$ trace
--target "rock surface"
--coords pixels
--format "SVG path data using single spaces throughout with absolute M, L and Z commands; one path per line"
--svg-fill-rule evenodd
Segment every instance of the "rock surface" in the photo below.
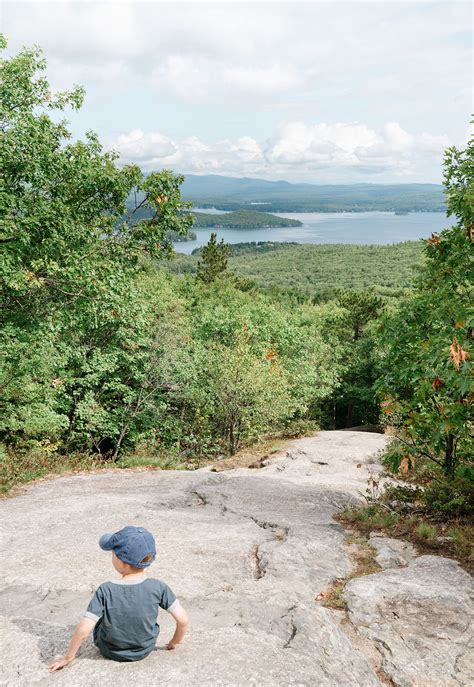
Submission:
M 462 685 L 472 685 L 474 681 L 473 605 L 474 593 L 472 578 L 453 560 L 435 556 L 420 556 L 410 562 L 408 566 L 354 579 L 346 586 L 344 597 L 348 606 L 349 618 L 359 631 L 374 642 L 383 656 L 382 668 L 398 687 L 452 687 Z
M 371 534 L 369 540 L 370 545 L 378 551 L 375 557 L 376 563 L 383 569 L 389 568 L 404 567 L 417 555 L 414 547 L 411 543 L 400 540 Z
M 209 687 L 249 685 L 275 687 L 285 685 L 343 687 L 369 687 L 382 684 L 364 654 L 342 630 L 332 613 L 314 600 L 336 578 L 347 576 L 351 570 L 343 530 L 332 518 L 336 510 L 366 490 L 368 475 L 379 476 L 380 468 L 375 457 L 387 439 L 375 433 L 327 432 L 293 442 L 288 454 L 272 458 L 262 470 L 240 469 L 215 474 L 208 469 L 193 472 L 110 472 L 66 477 L 34 484 L 22 495 L 2 501 L 3 547 L 1 606 L 3 617 L 2 651 L 4 662 L 1 685 L 112 685 L 119 687 L 132 683 Z M 161 632 L 157 648 L 147 659 L 133 665 L 104 660 L 90 642 L 84 646 L 74 664 L 52 676 L 47 673 L 48 662 L 65 651 L 74 624 L 80 618 L 96 586 L 114 575 L 109 555 L 99 550 L 97 540 L 103 532 L 116 530 L 127 524 L 141 524 L 155 533 L 159 557 L 149 573 L 168 582 L 190 614 L 190 630 L 185 644 L 171 653 L 163 649 L 173 630 L 168 614 L 160 614 Z M 452 633 L 452 641 L 461 648 L 461 618 L 453 619 L 466 602 L 438 595 L 440 588 L 434 585 L 431 598 L 440 616 L 446 615 L 445 636 L 432 637 L 425 653 L 437 657 Z M 415 682 L 410 666 L 403 672 L 396 657 L 387 662 L 386 673 L 402 674 L 406 684 L 433 686 L 438 682 Z M 415 665 L 419 657 L 418 645 L 403 646 L 403 657 Z M 459 650 L 456 678 L 469 670 Z M 380 573 L 371 578 L 409 571 L 416 560 L 406 568 Z M 407 622 L 416 622 L 408 611 L 401 609 Z M 351 611 L 358 624 L 358 612 L 354 604 Z M 411 593 L 418 593 L 414 580 Z M 376 621 L 385 629 L 384 619 Z

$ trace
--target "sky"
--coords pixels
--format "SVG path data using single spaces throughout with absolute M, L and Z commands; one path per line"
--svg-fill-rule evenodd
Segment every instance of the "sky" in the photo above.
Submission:
M 48 77 L 54 90 L 81 84 L 87 89 L 83 109 L 67 114 L 74 137 L 82 137 L 88 129 L 97 132 L 106 149 L 118 149 L 122 163 L 135 162 L 145 171 L 166 168 L 184 173 L 228 175 L 312 183 L 373 183 L 442 182 L 442 151 L 449 145 L 464 146 L 468 138 L 472 101 L 472 12 L 470 2 L 421 0 L 352 2 L 214 2 L 12 2 L 2 0 L 0 24 L 9 44 L 7 54 L 14 55 L 24 46 L 40 45 L 48 62 Z

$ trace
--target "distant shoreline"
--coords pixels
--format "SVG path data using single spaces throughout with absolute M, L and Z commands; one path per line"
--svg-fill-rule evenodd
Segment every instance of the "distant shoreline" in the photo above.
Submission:
M 375 208 L 341 209 L 342 208 L 320 209 L 294 208 L 272 209 L 270 214 L 277 213 L 281 214 L 284 213 L 309 213 L 332 214 L 343 214 L 378 213 L 390 213 L 401 216 L 412 214 L 441 213 L 446 213 L 446 208 L 422 209 L 414 209 L 403 211 L 387 208 L 388 209 Z M 212 210 L 223 214 L 233 212 L 254 210 L 252 211 L 266 213 L 269 207 L 261 210 L 256 209 L 255 206 L 250 207 L 246 206 L 237 206 L 232 209 L 228 206 L 219 208 L 218 204 L 212 204 L 206 205 L 200 204 L 198 205 L 193 205 L 192 211 L 197 213 Z
M 369 212 L 323 213 L 281 213 L 282 218 L 301 221 L 302 225 L 288 228 L 280 227 L 266 228 L 249 226 L 237 229 L 225 227 L 206 227 L 192 226 L 197 237 L 196 241 L 175 244 L 177 251 L 189 254 L 194 249 L 207 243 L 211 234 L 216 233 L 219 240 L 223 238 L 227 244 L 270 241 L 275 242 L 295 242 L 305 244 L 319 244 L 334 243 L 361 245 L 384 245 L 427 238 L 434 232 L 438 233 L 449 226 L 450 220 L 445 213 L 435 212 L 414 212 L 401 215 L 391 211 L 367 211 Z M 223 218 L 213 210 L 212 223 L 223 224 Z

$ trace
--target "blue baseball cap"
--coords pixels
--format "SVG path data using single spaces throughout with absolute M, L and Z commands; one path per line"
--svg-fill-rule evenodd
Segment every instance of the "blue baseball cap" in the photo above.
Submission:
M 115 533 L 102 535 L 99 541 L 99 546 L 106 551 L 114 551 L 115 555 L 123 562 L 138 568 L 146 568 L 156 559 L 156 549 L 154 537 L 149 531 L 142 527 L 128 526 Z M 148 556 L 152 556 L 151 560 L 144 561 Z

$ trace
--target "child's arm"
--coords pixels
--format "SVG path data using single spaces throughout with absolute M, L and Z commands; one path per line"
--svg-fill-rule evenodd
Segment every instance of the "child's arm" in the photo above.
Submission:
M 168 642 L 167 649 L 170 650 L 174 649 L 176 646 L 182 642 L 186 633 L 187 628 L 188 624 L 188 616 L 186 612 L 182 606 L 178 603 L 176 603 L 175 607 L 169 611 L 171 615 L 176 621 L 176 627 L 175 632 L 171 640 Z
M 50 664 L 49 669 L 51 673 L 66 666 L 74 660 L 79 649 L 82 643 L 90 633 L 97 622 L 87 617 L 83 617 L 76 627 L 70 642 L 66 655 L 62 658 Z

